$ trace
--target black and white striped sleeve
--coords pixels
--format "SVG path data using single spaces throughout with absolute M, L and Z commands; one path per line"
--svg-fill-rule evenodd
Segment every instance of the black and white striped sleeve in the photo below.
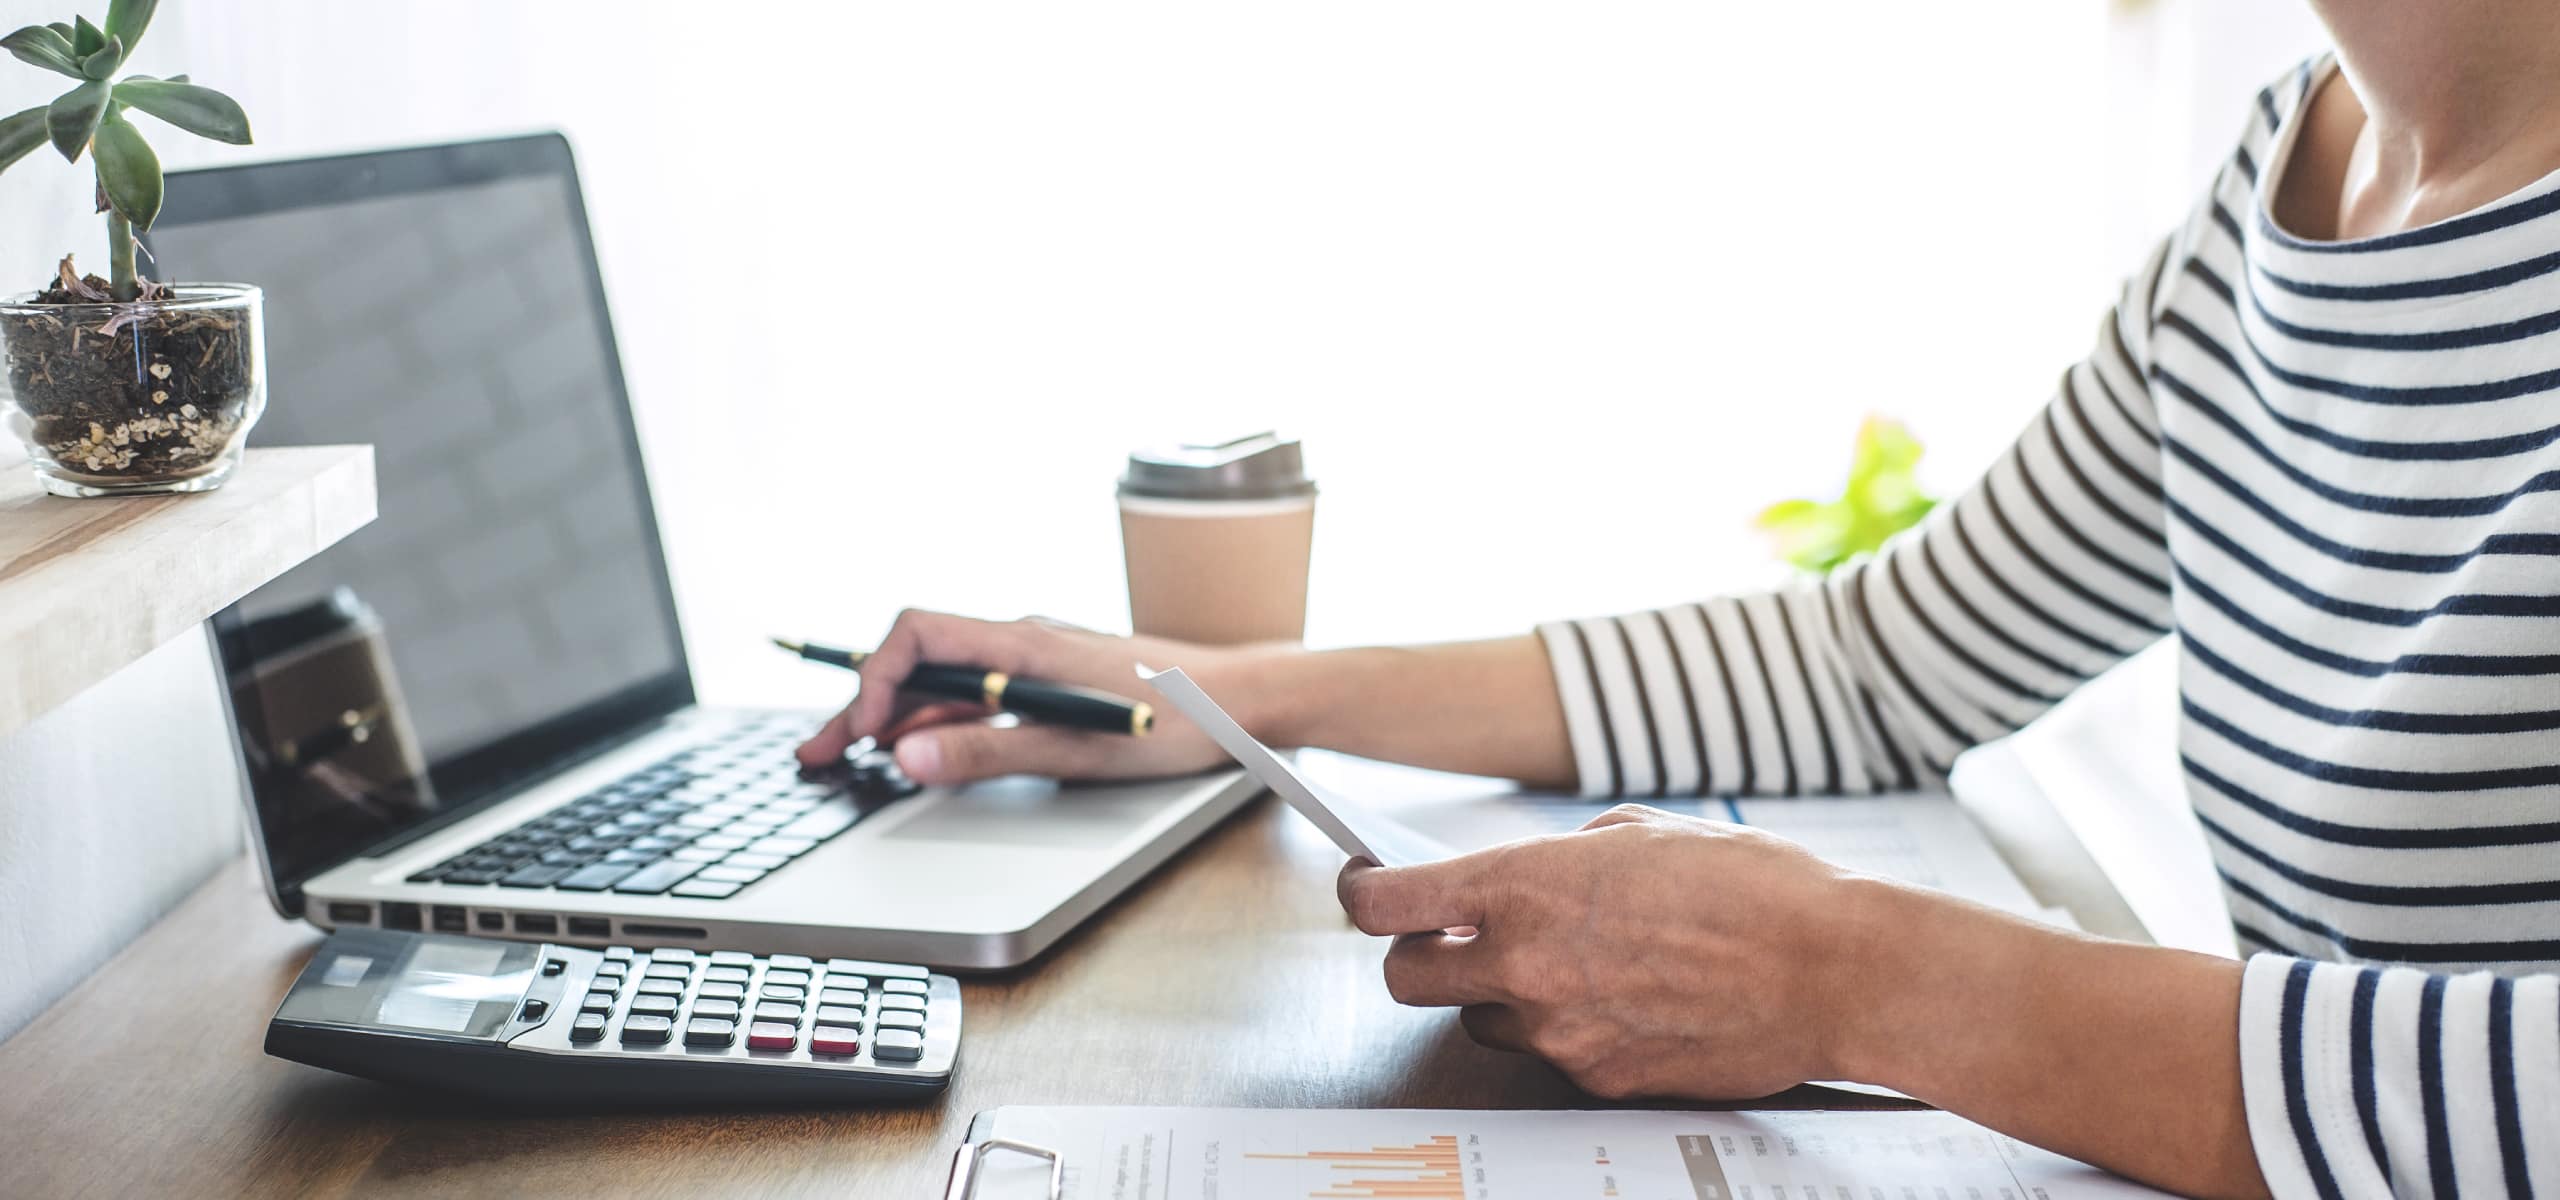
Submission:
M 2096 351 L 2064 373 L 2052 402 L 1981 481 L 1875 555 L 1794 587 L 1630 615 L 1542 624 L 1584 795 L 1855 793 L 1939 784 L 1958 751 L 2017 729 L 2083 681 L 2162 636 L 2168 628 L 2169 562 L 2164 548 L 2160 432 L 2146 380 L 2154 302 L 2169 250 L 2162 246 L 2100 327 Z
M 2240 1024 L 2247 1118 L 2259 1164 L 2275 1197 L 2319 1200 L 2380 1196 L 2560 1196 L 2560 976 L 2445 975 L 2409 968 L 2361 967 L 2261 954 L 2250 961 L 2245 977 Z

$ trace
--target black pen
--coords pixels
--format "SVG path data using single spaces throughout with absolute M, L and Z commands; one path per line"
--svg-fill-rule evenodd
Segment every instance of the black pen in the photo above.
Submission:
M 1153 706 L 1092 689 L 1011 677 L 1002 672 L 944 664 L 918 664 L 898 686 L 924 695 L 981 703 L 991 708 L 1062 727 L 1141 736 L 1153 729 Z M 847 669 L 858 669 L 871 653 L 777 638 L 770 639 L 779 647 L 808 660 Z

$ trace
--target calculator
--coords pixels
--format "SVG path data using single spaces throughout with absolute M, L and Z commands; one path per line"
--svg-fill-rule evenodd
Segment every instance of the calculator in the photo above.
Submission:
M 620 946 L 595 949 L 350 927 L 330 935 L 306 966 L 270 1023 L 264 1048 L 271 1055 L 348 1074 L 516 1101 L 601 1107 L 863 1102 L 928 1097 L 946 1086 L 956 1061 L 962 1014 L 957 982 L 919 967 L 848 959 Z

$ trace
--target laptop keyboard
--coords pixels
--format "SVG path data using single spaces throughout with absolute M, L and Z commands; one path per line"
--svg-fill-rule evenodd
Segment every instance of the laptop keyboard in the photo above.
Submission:
M 853 785 L 804 779 L 790 751 L 805 731 L 797 721 L 777 720 L 751 726 L 732 737 L 675 754 L 408 877 L 408 882 L 717 899 L 731 897 L 896 798 L 918 790 L 879 754 L 853 765 Z

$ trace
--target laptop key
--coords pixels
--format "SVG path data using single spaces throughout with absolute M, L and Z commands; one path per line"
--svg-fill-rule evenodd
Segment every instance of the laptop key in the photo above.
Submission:
M 697 839 L 692 845 L 729 851 L 747 848 L 749 839 L 730 835 L 714 834 Z
M 540 888 L 549 887 L 572 875 L 573 869 L 569 867 L 536 864 L 518 869 L 497 881 L 501 886 L 516 888 Z
M 599 863 L 579 870 L 558 881 L 554 886 L 562 890 L 575 891 L 604 891 L 637 871 L 636 867 L 626 864 Z
M 705 863 L 724 860 L 731 852 L 717 848 L 694 845 L 674 851 L 671 857 L 678 860 L 690 862 Z
M 758 853 L 795 857 L 808 851 L 816 845 L 814 841 L 804 838 L 775 836 L 765 838 L 746 847 Z
M 471 885 L 484 885 L 496 882 L 502 876 L 500 871 L 478 868 L 464 868 L 447 873 L 440 882 L 446 884 Z
M 659 894 L 702 869 L 700 863 L 670 858 L 651 865 L 611 885 L 614 892 L 627 894 Z
M 700 869 L 698 877 L 707 880 L 738 883 L 742 885 L 755 882 L 768 873 L 765 869 L 741 867 L 725 864 Z
M 851 803 L 830 803 L 804 814 L 784 825 L 777 832 L 779 836 L 802 838 L 822 841 L 844 831 L 855 823 L 856 815 Z
M 736 883 L 696 879 L 688 879 L 670 890 L 676 896 L 696 898 L 725 898 L 734 894 L 745 885 Z
M 770 870 L 785 864 L 789 860 L 780 856 L 760 854 L 749 851 L 738 851 L 729 854 L 720 861 L 722 866 L 747 868 L 761 870 Z

